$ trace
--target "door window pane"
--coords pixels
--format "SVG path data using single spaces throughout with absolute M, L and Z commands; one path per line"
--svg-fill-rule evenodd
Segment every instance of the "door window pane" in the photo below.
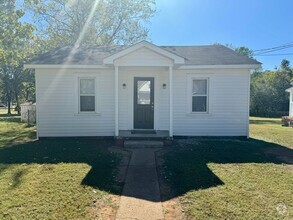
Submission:
M 151 90 L 150 85 L 151 87 L 151 81 L 137 81 L 137 104 L 151 104 Z
M 81 96 L 80 99 L 80 111 L 95 111 L 95 96 Z
M 207 96 L 193 96 L 192 99 L 192 111 L 195 112 L 206 112 L 207 110 Z
M 206 95 L 207 93 L 207 80 L 193 80 L 193 95 Z

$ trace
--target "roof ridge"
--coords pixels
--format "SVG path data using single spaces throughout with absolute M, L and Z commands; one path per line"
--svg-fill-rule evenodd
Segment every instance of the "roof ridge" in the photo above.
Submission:
M 179 46 L 173 45 L 169 45 L 157 46 L 160 47 L 206 47 L 219 46 L 223 46 L 221 45 L 216 45 L 210 44 L 212 45 L 177 45 Z

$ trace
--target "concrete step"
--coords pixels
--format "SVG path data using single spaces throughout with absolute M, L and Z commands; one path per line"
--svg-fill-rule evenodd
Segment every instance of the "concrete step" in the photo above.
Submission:
M 164 147 L 164 145 L 163 141 L 154 141 L 138 140 L 126 140 L 124 143 L 124 147 L 127 148 L 160 148 Z

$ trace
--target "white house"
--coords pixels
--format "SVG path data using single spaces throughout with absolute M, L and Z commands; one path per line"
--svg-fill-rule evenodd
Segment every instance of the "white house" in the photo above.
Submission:
M 288 92 L 289 92 L 290 95 L 289 100 L 290 100 L 289 103 L 289 116 L 293 116 L 293 87 L 289 88 L 285 91 Z
M 145 41 L 129 46 L 96 46 L 75 48 L 63 47 L 41 55 L 24 66 L 35 70 L 36 76 L 37 121 L 37 137 L 93 136 L 119 136 L 124 131 L 147 129 L 159 132 L 164 130 L 170 136 L 249 136 L 249 107 L 250 85 L 250 71 L 261 66 L 259 62 L 237 53 L 230 49 L 220 45 L 200 46 L 157 46 Z

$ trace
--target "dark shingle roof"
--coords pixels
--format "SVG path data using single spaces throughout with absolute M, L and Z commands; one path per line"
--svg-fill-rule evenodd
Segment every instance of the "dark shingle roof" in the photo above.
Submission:
M 220 45 L 210 45 L 206 46 L 162 46 L 161 48 L 174 53 L 182 57 L 186 58 L 185 63 L 187 65 L 226 65 L 249 64 L 259 64 L 261 63 L 246 56 L 240 54 L 224 46 Z
M 160 46 L 160 48 L 182 57 L 185 58 L 185 65 L 226 65 L 249 64 L 260 64 L 257 60 L 251 59 L 236 52 L 224 46 L 218 45 L 211 45 L 207 46 Z M 57 48 L 51 51 L 38 56 L 30 61 L 29 64 L 63 64 L 88 65 L 99 65 L 103 64 L 103 59 L 122 50 L 127 48 L 127 46 L 93 46 L 81 47 L 72 51 L 72 47 L 67 46 L 65 47 Z
M 72 50 L 73 47 L 65 46 L 66 47 L 57 48 L 46 53 L 40 55 L 36 57 L 29 62 L 31 64 L 63 64 L 88 65 L 98 65 L 103 63 L 103 59 L 106 57 L 116 53 L 127 47 L 125 46 L 113 46 L 109 47 L 103 46 L 94 46 L 82 47 Z

